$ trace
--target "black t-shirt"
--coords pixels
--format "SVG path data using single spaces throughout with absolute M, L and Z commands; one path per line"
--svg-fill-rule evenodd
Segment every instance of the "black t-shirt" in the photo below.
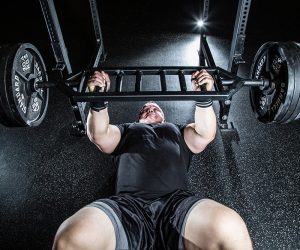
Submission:
M 161 195 L 172 192 L 178 189 L 187 190 L 187 172 L 190 162 L 192 154 L 185 142 L 183 136 L 183 130 L 185 126 L 168 123 L 149 124 L 139 123 L 125 123 L 118 126 L 121 132 L 121 141 L 113 153 L 113 161 L 117 168 L 117 174 L 116 193 L 140 193 L 146 195 Z

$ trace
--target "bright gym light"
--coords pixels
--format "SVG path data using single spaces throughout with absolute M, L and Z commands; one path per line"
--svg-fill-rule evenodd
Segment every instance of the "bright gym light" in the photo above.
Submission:
M 203 27 L 204 25 L 204 21 L 202 20 L 198 20 L 197 23 L 198 28 L 199 27 Z

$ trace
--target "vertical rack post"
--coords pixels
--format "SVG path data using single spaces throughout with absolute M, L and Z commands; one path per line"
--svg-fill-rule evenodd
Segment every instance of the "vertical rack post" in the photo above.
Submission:
M 251 0 L 239 0 L 239 2 L 235 23 L 232 40 L 228 67 L 228 71 L 233 72 L 231 73 L 237 74 L 239 65 L 240 64 L 245 62 L 242 57 L 243 57 L 244 49 L 244 44 L 246 36 L 245 32 L 251 3 Z
M 57 15 L 56 9 L 54 4 L 54 0 L 39 0 L 40 4 L 46 23 L 56 63 L 56 66 L 55 70 L 59 71 L 61 79 L 65 78 L 64 77 L 64 70 L 66 69 L 68 77 L 72 73 L 72 69 L 63 37 Z M 100 20 L 96 0 L 89 0 L 91 14 L 95 33 L 96 45 L 96 50 L 90 64 L 90 67 L 97 67 L 101 61 L 105 60 L 104 48 L 100 24 Z M 85 135 L 86 115 L 85 109 L 86 107 L 86 102 L 76 102 L 70 97 L 70 102 L 72 106 L 75 116 L 76 120 L 72 126 L 71 134 Z M 86 88 L 85 74 L 83 74 L 80 82 L 79 86 L 74 87 L 77 91 L 84 92 Z
M 53 0 L 39 0 L 40 4 L 46 24 L 51 42 L 51 44 L 55 59 L 56 63 L 56 67 L 55 70 L 57 70 L 61 72 L 61 74 L 66 67 L 66 69 L 68 74 L 72 74 L 72 69 L 68 55 L 68 54 L 64 41 L 56 11 L 55 6 Z
M 105 56 L 104 45 L 103 41 L 99 15 L 98 8 L 96 0 L 89 0 L 90 5 L 90 9 L 92 18 L 95 35 L 96 43 L 96 51 L 95 56 L 92 58 L 91 65 L 89 66 L 94 67 L 98 67 L 98 66 L 100 62 L 105 60 Z
M 202 49 L 203 45 L 203 40 L 206 39 L 205 33 L 204 31 L 204 27 L 201 27 L 200 30 L 200 39 L 199 56 L 199 66 L 205 66 L 206 64 L 205 57 Z M 203 3 L 202 20 L 204 22 L 206 22 L 208 18 L 209 4 L 209 0 L 204 0 Z
M 236 16 L 233 34 L 229 59 L 228 67 L 228 71 L 236 75 L 237 75 L 240 64 L 246 62 L 242 59 L 244 51 L 244 44 L 246 36 L 245 32 L 251 3 L 251 0 L 239 0 L 239 2 Z M 231 103 L 231 98 L 224 101 L 220 101 L 220 114 L 219 119 L 221 128 L 228 129 L 228 119 Z

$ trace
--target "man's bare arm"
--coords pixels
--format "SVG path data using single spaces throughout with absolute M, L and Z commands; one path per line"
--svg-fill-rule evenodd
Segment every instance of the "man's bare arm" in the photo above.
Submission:
M 216 117 L 213 109 L 209 102 L 206 106 L 205 102 L 203 105 L 196 106 L 195 115 L 195 122 L 187 125 L 184 131 L 184 138 L 188 146 L 193 153 L 199 153 L 204 150 L 207 145 L 215 138 L 217 124 L 216 126 Z M 200 91 L 200 86 L 205 84 L 207 91 L 211 91 L 213 87 L 214 81 L 211 75 L 207 73 L 207 71 L 204 70 L 195 72 L 192 76 L 193 78 L 192 85 L 193 83 L 193 90 Z
M 120 130 L 115 126 L 108 123 L 110 122 L 107 108 L 103 104 L 98 107 L 93 107 L 93 104 L 91 104 L 91 108 L 88 115 L 87 122 L 87 134 L 90 140 L 103 152 L 108 154 L 112 153 L 117 146 L 120 141 L 121 137 Z M 105 88 L 109 89 L 110 81 L 108 75 L 103 72 L 96 71 L 88 82 L 88 87 L 91 92 L 96 91 L 96 87 L 100 87 L 100 91 L 104 91 Z

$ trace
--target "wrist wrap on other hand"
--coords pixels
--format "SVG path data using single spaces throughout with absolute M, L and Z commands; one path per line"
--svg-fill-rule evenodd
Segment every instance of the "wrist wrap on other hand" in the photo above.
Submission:
M 99 112 L 99 111 L 104 109 L 108 107 L 108 101 L 102 101 L 98 102 L 91 102 L 90 104 L 90 108 L 94 111 Z
M 195 105 L 202 108 L 206 108 L 212 106 L 213 103 L 211 99 L 207 99 L 209 100 L 196 102 L 196 104 Z

